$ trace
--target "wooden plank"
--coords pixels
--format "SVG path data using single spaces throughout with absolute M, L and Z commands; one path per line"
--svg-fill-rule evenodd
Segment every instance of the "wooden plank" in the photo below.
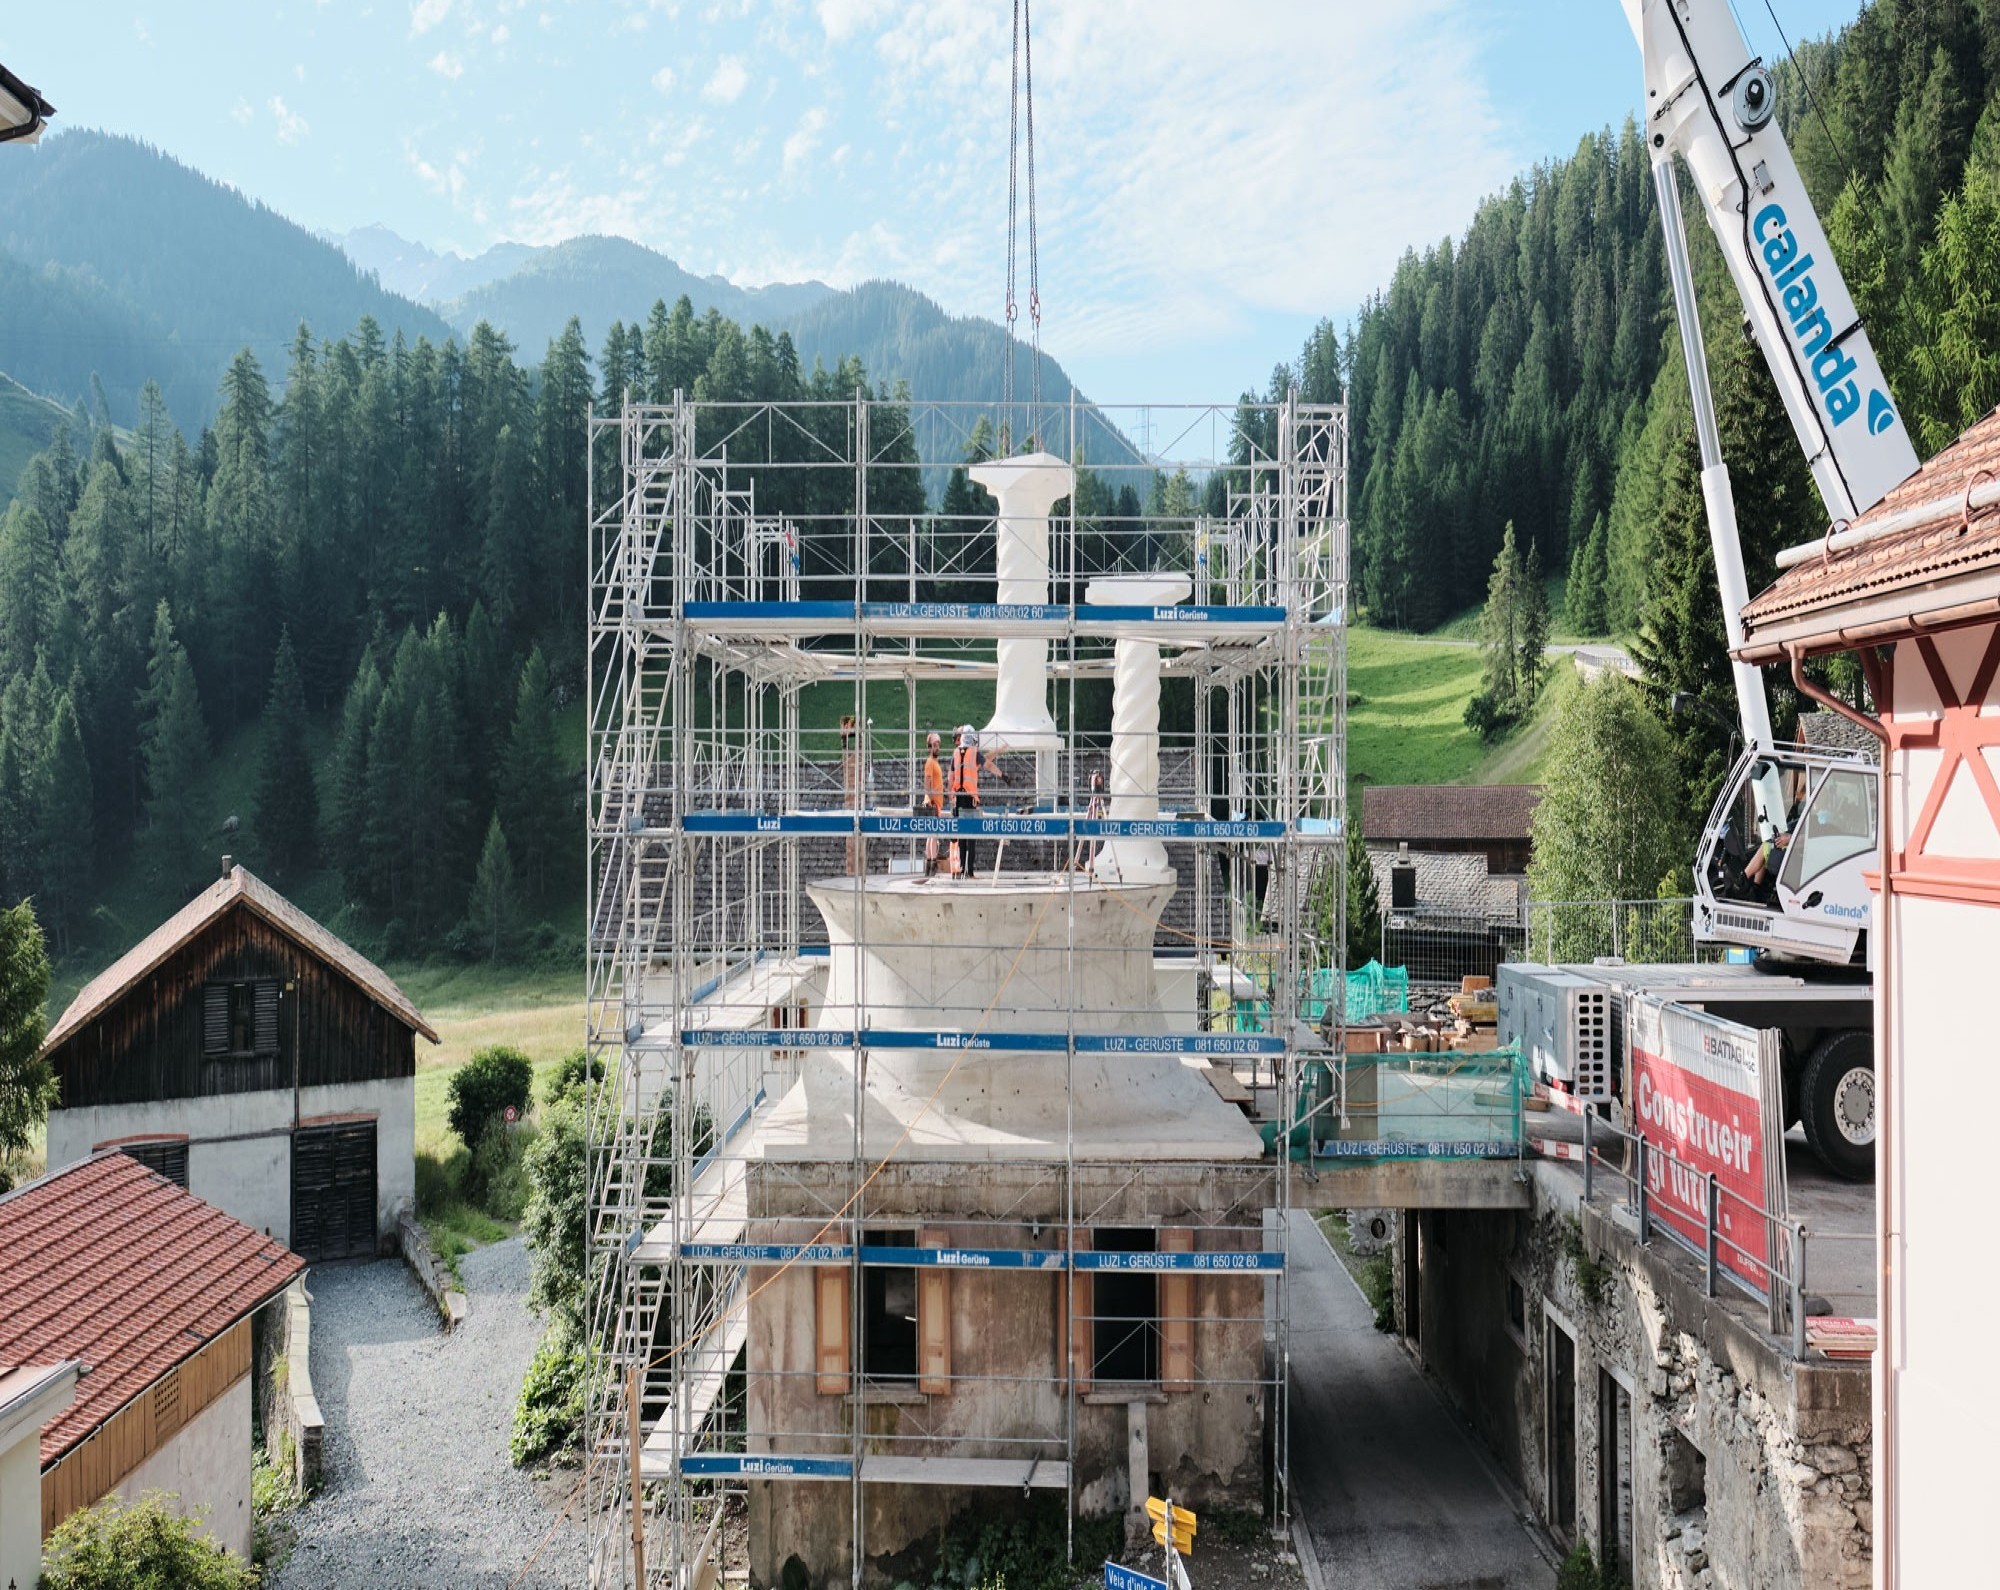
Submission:
M 941 1267 L 920 1269 L 917 1273 L 918 1351 L 919 1390 L 926 1395 L 948 1395 L 951 1389 L 951 1342 L 953 1321 L 951 1314 L 951 1272 Z M 949 1245 L 949 1233 L 941 1229 L 927 1228 L 919 1231 L 918 1246 L 941 1249 Z
M 817 1390 L 820 1395 L 845 1395 L 849 1382 L 850 1290 L 848 1269 L 829 1267 L 816 1268 L 812 1273 L 816 1302 L 816 1328 Z
M 1185 1392 L 1193 1389 L 1193 1273 L 1184 1271 L 1165 1271 L 1158 1276 L 1158 1299 L 1161 1352 L 1160 1370 L 1163 1389 L 1169 1392 Z M 1193 1251 L 1194 1230 L 1186 1227 L 1164 1227 L 1159 1232 L 1158 1244 L 1160 1252 L 1184 1253 Z

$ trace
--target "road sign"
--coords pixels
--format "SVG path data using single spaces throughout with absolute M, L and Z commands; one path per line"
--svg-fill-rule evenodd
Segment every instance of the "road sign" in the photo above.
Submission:
M 1142 1572 L 1107 1561 L 1104 1570 L 1105 1590 L 1168 1590 L 1166 1583 L 1162 1580 Z
M 1170 1546 L 1175 1553 L 1191 1553 L 1197 1525 L 1196 1515 L 1192 1511 L 1155 1497 L 1149 1497 L 1146 1502 L 1146 1510 L 1153 1523 L 1153 1537 L 1158 1544 Z
M 506 1124 L 512 1125 L 518 1120 L 518 1111 L 516 1106 L 510 1104 L 504 1107 L 503 1117 Z

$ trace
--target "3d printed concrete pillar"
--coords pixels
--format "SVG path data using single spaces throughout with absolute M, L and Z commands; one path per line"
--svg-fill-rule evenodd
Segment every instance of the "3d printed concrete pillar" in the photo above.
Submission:
M 1052 454 L 1037 452 L 975 465 L 968 472 L 970 479 L 989 490 L 998 501 L 997 603 L 1044 605 L 1049 601 L 1049 512 L 1056 502 L 1071 494 L 1075 482 L 1073 468 Z M 997 678 L 994 716 L 982 731 L 982 751 L 1058 751 L 1063 743 L 1047 706 L 1047 642 L 1046 638 L 1005 638 L 997 642 Z
M 1115 819 L 1145 821 L 1159 816 L 1160 647 L 1155 639 L 1121 638 L 1115 644 L 1109 815 Z M 1193 590 L 1188 576 L 1177 574 L 1098 577 L 1086 589 L 1086 602 L 1097 606 L 1170 606 L 1185 600 Z M 1155 840 L 1123 838 L 1107 841 L 1098 853 L 1092 872 L 1100 879 L 1141 882 L 1173 878 L 1163 843 Z

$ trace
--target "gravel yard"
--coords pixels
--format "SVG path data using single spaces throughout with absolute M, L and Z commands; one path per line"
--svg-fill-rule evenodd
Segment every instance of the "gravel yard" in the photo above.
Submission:
M 541 1327 L 525 1305 L 528 1259 L 518 1237 L 471 1253 L 459 1263 L 471 1304 L 469 1318 L 455 1335 L 444 1335 L 429 1300 L 400 1260 L 314 1270 L 307 1283 L 312 1296 L 311 1369 L 325 1421 L 325 1489 L 296 1515 L 297 1546 L 272 1583 L 276 1590 L 366 1587 L 508 1587 L 549 1535 L 523 1586 L 571 1586 L 585 1582 L 586 1537 L 572 1516 L 557 1523 L 557 1508 L 506 1458 L 512 1408 Z

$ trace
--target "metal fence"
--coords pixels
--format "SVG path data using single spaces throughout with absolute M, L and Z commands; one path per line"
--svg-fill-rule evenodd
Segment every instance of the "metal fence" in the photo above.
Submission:
M 1526 908 L 1524 953 L 1519 958 L 1541 963 L 1581 963 L 1607 956 L 1641 964 L 1720 961 L 1723 957 L 1722 945 L 1696 943 L 1692 930 L 1693 900 L 1683 899 L 1554 901 L 1530 900 Z
M 1420 914 L 1384 916 L 1378 959 L 1383 966 L 1405 968 L 1412 989 L 1457 991 L 1466 975 L 1496 978 L 1501 962 L 1523 958 L 1524 929 L 1521 922 L 1479 913 L 1428 911 Z
M 1812 1230 L 1801 1219 L 1769 1210 L 1722 1185 L 1716 1175 L 1691 1164 L 1641 1136 L 1621 1129 L 1586 1110 L 1583 1114 L 1583 1195 L 1586 1203 L 1597 1200 L 1607 1177 L 1636 1215 L 1638 1241 L 1646 1246 L 1659 1234 L 1691 1254 L 1704 1266 L 1706 1294 L 1713 1297 L 1725 1281 L 1766 1304 L 1768 1324 L 1773 1336 L 1788 1335 L 1795 1358 L 1806 1353 L 1807 1289 L 1812 1254 L 1830 1243 L 1872 1240 L 1872 1234 Z M 1703 1216 L 1699 1242 L 1655 1215 L 1655 1200 L 1662 1185 L 1674 1175 L 1690 1178 L 1703 1189 Z M 1729 1233 L 1742 1221 L 1755 1235 L 1741 1243 Z

